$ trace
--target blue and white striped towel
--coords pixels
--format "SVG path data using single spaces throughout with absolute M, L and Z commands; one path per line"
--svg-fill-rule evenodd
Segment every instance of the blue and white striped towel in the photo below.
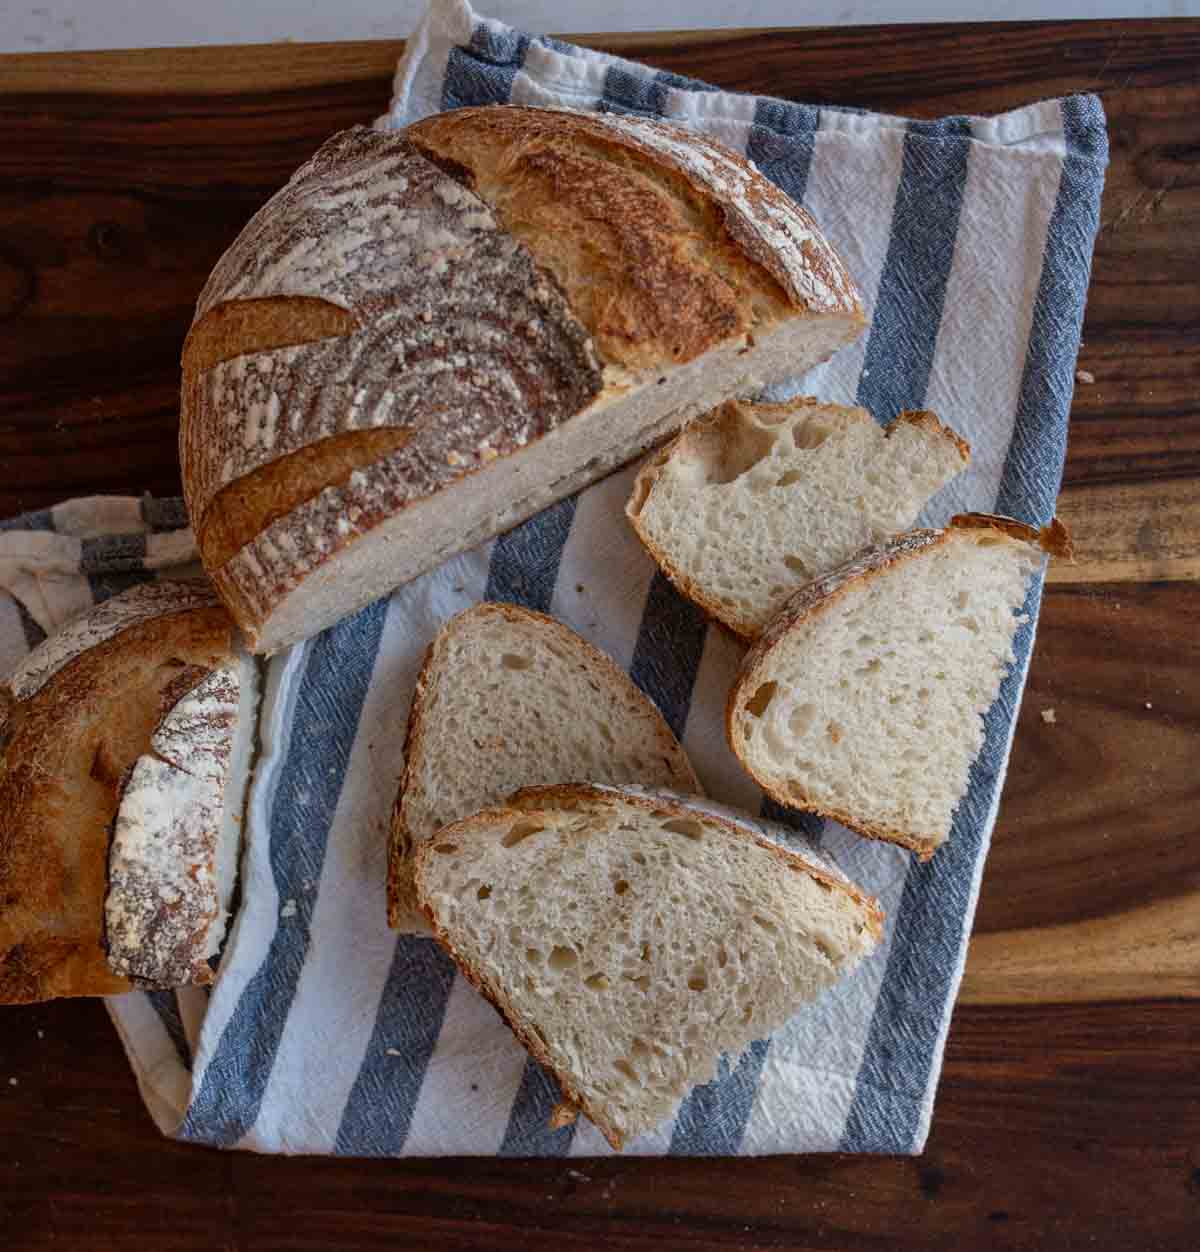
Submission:
M 591 1124 L 549 1130 L 553 1085 L 429 939 L 393 936 L 384 925 L 385 830 L 400 768 L 404 721 L 420 658 L 435 629 L 452 613 L 482 598 L 512 600 L 554 613 L 617 658 L 664 711 L 714 798 L 760 811 L 763 797 L 735 766 L 723 740 L 721 710 L 741 649 L 679 598 L 646 558 L 621 515 L 634 471 L 625 469 L 271 662 L 263 716 L 263 754 L 253 791 L 242 905 L 213 992 L 120 996 L 109 1003 L 152 1114 L 166 1133 L 197 1142 L 264 1151 L 380 1155 L 491 1154 L 588 1156 L 610 1152 Z M 1107 151 L 1103 111 L 1094 96 L 1044 102 L 998 117 L 917 121 L 736 95 L 477 18 L 462 0 L 436 0 L 400 65 L 392 108 L 379 124 L 397 127 L 436 109 L 506 100 L 668 116 L 718 135 L 814 212 L 857 276 L 872 318 L 871 332 L 793 388 L 865 405 L 883 419 L 905 408 L 933 407 L 972 442 L 973 465 L 931 504 L 923 520 L 937 524 L 959 509 L 995 510 L 1043 523 L 1052 516 L 1063 463 L 1075 363 Z M 1013 670 L 987 720 L 986 742 L 948 844 L 925 866 L 892 847 L 860 840 L 829 822 L 817 834 L 850 876 L 879 895 L 889 918 L 882 950 L 851 979 L 691 1094 L 673 1121 L 627 1149 L 642 1154 L 748 1154 L 829 1151 L 921 1152 L 1033 639 L 1041 585 L 1032 588 Z M 163 537 L 163 505 L 106 501 L 101 512 L 85 501 L 11 523 L 0 539 L 0 580 L 17 598 L 0 606 L 0 664 L 87 603 L 162 564 L 187 555 L 188 533 Z

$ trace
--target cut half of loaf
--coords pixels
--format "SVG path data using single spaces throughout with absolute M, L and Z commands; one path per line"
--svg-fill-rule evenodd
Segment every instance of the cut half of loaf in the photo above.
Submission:
M 394 811 L 389 856 L 389 922 L 393 928 L 425 930 L 413 879 L 415 852 L 441 828 L 528 785 L 585 781 L 643 783 L 694 793 L 701 789 L 687 756 L 656 707 L 612 660 L 564 625 L 547 616 L 509 604 L 482 603 L 450 619 L 431 644 L 418 679 L 408 725 L 404 771 Z
M 897 843 L 928 859 L 949 836 L 954 812 L 967 789 L 969 770 L 983 743 L 983 721 L 1014 658 L 1012 646 L 1031 576 L 1039 570 L 1047 553 L 1066 555 L 1071 549 L 1065 529 L 1057 521 L 1041 531 L 1010 519 L 972 513 L 955 517 L 945 530 L 916 530 L 863 554 L 796 593 L 745 658 L 727 704 L 727 734 L 733 750 L 749 773 L 777 802 L 829 816 L 864 835 Z
M 740 636 L 753 641 L 797 588 L 842 564 L 864 548 L 876 546 L 910 527 L 930 497 L 969 463 L 969 446 L 931 412 L 906 412 L 882 428 L 865 409 L 822 403 L 809 396 L 781 404 L 730 401 L 698 420 L 651 459 L 639 474 L 626 512 L 636 532 L 655 560 L 682 592 Z
M 232 693 L 214 694 L 211 681 L 238 666 L 234 624 L 208 585 L 161 582 L 134 587 L 89 611 L 28 654 L 0 692 L 0 768 L 0 1003 L 125 992 L 133 975 L 160 982 L 190 981 L 214 937 L 216 908 L 197 909 L 196 897 L 212 895 L 206 872 L 221 840 L 216 816 L 199 823 L 183 781 L 193 779 L 204 756 L 221 751 Z M 136 829 L 156 874 L 132 875 L 119 854 L 111 892 L 108 861 L 115 824 L 118 848 L 130 845 Z M 126 912 L 141 919 L 138 929 L 112 934 L 121 957 L 111 965 L 105 948 L 105 901 L 123 898 Z M 161 935 L 185 934 L 187 944 L 162 946 Z M 147 770 L 164 767 L 148 791 Z M 190 834 L 186 846 L 176 823 Z
M 810 217 L 740 157 L 702 135 L 652 119 L 512 107 L 458 109 L 389 134 L 360 127 L 335 136 L 261 209 L 217 265 L 201 295 L 184 352 L 180 444 L 184 489 L 204 564 L 256 651 L 271 652 L 329 625 L 387 591 L 569 494 L 646 450 L 716 401 L 804 371 L 856 337 L 865 325 L 860 300 L 843 264 Z
M 495 1005 L 529 1051 L 556 1075 L 566 1101 L 584 1111 L 616 1149 L 669 1117 L 692 1086 L 713 1079 L 721 1052 L 735 1055 L 771 1032 L 857 965 L 879 941 L 883 920 L 876 902 L 847 882 L 761 835 L 760 828 L 665 795 L 651 796 L 592 786 L 535 788 L 439 832 L 417 855 L 417 888 L 438 939 L 471 982 Z

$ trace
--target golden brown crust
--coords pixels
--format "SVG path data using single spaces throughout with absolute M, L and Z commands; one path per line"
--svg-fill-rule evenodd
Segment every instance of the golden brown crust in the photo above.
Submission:
M 0 1003 L 27 1002 L 62 996 L 114 994 L 131 986 L 109 970 L 102 944 L 110 826 L 117 811 L 122 780 L 131 764 L 149 748 L 150 738 L 166 706 L 232 655 L 234 625 L 224 609 L 212 604 L 142 620 L 67 661 L 26 698 L 13 703 L 0 745 Z
M 903 424 L 925 429 L 938 436 L 950 440 L 956 447 L 965 466 L 970 462 L 971 450 L 969 443 L 952 428 L 941 421 L 934 412 L 927 410 L 904 410 L 885 428 L 885 434 L 889 436 L 895 433 Z
M 497 213 L 504 227 L 552 271 L 594 339 L 603 359 L 633 368 L 648 368 L 662 362 L 685 363 L 721 341 L 750 329 L 749 312 L 728 282 L 697 256 L 705 234 L 714 233 L 719 224 L 701 200 L 687 206 L 652 177 L 649 161 L 626 166 L 611 158 L 619 150 L 568 115 L 515 108 L 461 109 L 422 120 L 405 132 L 429 159 L 452 158 L 444 168 L 470 169 L 470 185 Z
M 296 295 L 256 297 L 229 301 L 215 305 L 192 325 L 185 340 L 181 361 L 182 369 L 187 373 L 197 372 L 237 356 L 307 343 L 351 333 L 358 327 L 353 313 L 324 299 Z
M 655 704 L 634 687 L 628 675 L 610 657 L 554 617 L 506 602 L 482 602 L 456 615 L 441 628 L 425 652 L 407 721 L 404 749 L 404 767 L 392 814 L 388 864 L 388 922 L 396 929 L 417 905 L 414 878 L 414 858 L 417 841 L 406 819 L 406 800 L 415 784 L 417 764 L 423 756 L 426 709 L 447 642 L 466 619 L 497 618 L 507 622 L 550 632 L 566 647 L 579 656 L 581 666 L 599 671 L 611 685 L 635 692 L 652 718 L 663 750 L 675 766 L 687 771 L 681 781 L 702 795 L 702 786 L 684 751 Z
M 495 106 L 459 109 L 421 120 L 404 133 L 425 155 L 484 198 L 516 236 L 552 271 L 591 331 L 604 358 L 635 369 L 689 361 L 722 340 L 788 315 L 790 310 L 837 311 L 861 322 L 861 304 L 849 276 L 811 218 L 740 156 L 703 135 L 666 123 L 554 110 Z
M 865 836 L 903 846 L 917 853 L 922 861 L 929 860 L 942 841 L 870 822 L 843 810 L 815 803 L 799 786 L 778 783 L 755 772 L 747 756 L 736 720 L 741 704 L 761 686 L 758 669 L 773 647 L 796 626 L 817 612 L 824 612 L 857 581 L 875 576 L 887 568 L 911 560 L 949 541 L 956 532 L 984 529 L 1053 554 L 1070 545 L 1066 530 L 1057 520 L 1040 530 L 1018 520 L 990 514 L 977 513 L 956 515 L 943 530 L 925 529 L 908 532 L 878 549 L 870 549 L 797 591 L 746 655 L 727 697 L 725 715 L 726 739 L 742 767 L 772 799 L 783 804 L 829 818 Z
M 963 530 L 978 529 L 993 530 L 1026 543 L 1036 545 L 1049 555 L 1057 558 L 1074 559 L 1073 542 L 1065 525 L 1055 516 L 1048 525 L 1038 528 L 1013 518 L 995 514 L 979 513 L 956 514 L 948 523 L 949 527 Z
M 198 546 L 207 569 L 218 570 L 273 522 L 285 517 L 329 486 L 343 487 L 353 475 L 403 448 L 411 440 L 412 430 L 404 427 L 386 427 L 378 430 L 342 432 L 275 459 L 226 485 L 216 494 L 196 531 Z
M 877 941 L 882 936 L 884 916 L 876 899 L 808 862 L 801 856 L 763 837 L 755 830 L 706 809 L 691 809 L 684 798 L 658 794 L 653 798 L 614 787 L 572 784 L 526 788 L 514 794 L 505 805 L 494 806 L 444 828 L 437 839 L 450 838 L 456 833 L 485 832 L 517 813 L 545 810 L 626 803 L 650 811 L 686 818 L 697 816 L 720 827 L 729 837 L 762 846 L 781 867 L 810 875 L 833 890 L 845 894 L 866 909 L 868 929 Z M 422 887 L 422 872 L 435 840 L 419 847 L 416 854 L 416 880 L 419 903 L 436 939 L 466 978 L 495 1008 L 529 1053 L 554 1076 L 565 1098 L 555 1106 L 555 1113 L 565 1105 L 579 1109 L 593 1122 L 616 1152 L 624 1147 L 624 1135 L 554 1063 L 545 1040 L 521 1022 L 501 987 L 459 950 L 450 935 L 440 926 Z

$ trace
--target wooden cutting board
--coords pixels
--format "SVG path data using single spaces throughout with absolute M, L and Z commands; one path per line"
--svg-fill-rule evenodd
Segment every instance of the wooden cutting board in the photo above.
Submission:
M 162 1142 L 152 1127 L 101 1007 L 86 1001 L 4 1012 L 0 1037 L 0 1229 L 5 1249 L 45 1248 L 823 1248 L 1194 1248 L 1200 1240 L 1200 218 L 1200 21 L 945 26 L 592 37 L 581 41 L 734 89 L 925 116 L 999 110 L 1070 91 L 1099 91 L 1109 115 L 1112 155 L 1081 355 L 1061 513 L 1078 538 L 1079 562 L 1053 572 L 928 1149 L 923 1159 L 781 1158 L 760 1162 L 347 1162 L 226 1155 Z M 330 132 L 383 111 L 399 43 L 0 57 L 0 518 L 90 492 L 175 494 L 178 352 L 203 277 L 250 214 Z

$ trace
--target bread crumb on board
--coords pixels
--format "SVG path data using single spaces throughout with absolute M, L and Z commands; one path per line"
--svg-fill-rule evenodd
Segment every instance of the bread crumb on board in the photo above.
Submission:
M 1089 371 L 1082 369 L 1077 369 L 1075 376 L 1078 383 L 1085 384 L 1092 384 L 1096 381 L 1094 375 Z
M 1040 716 L 1044 723 L 1049 724 L 1057 724 L 1056 711 L 1054 707 L 1047 707 L 1041 711 Z

